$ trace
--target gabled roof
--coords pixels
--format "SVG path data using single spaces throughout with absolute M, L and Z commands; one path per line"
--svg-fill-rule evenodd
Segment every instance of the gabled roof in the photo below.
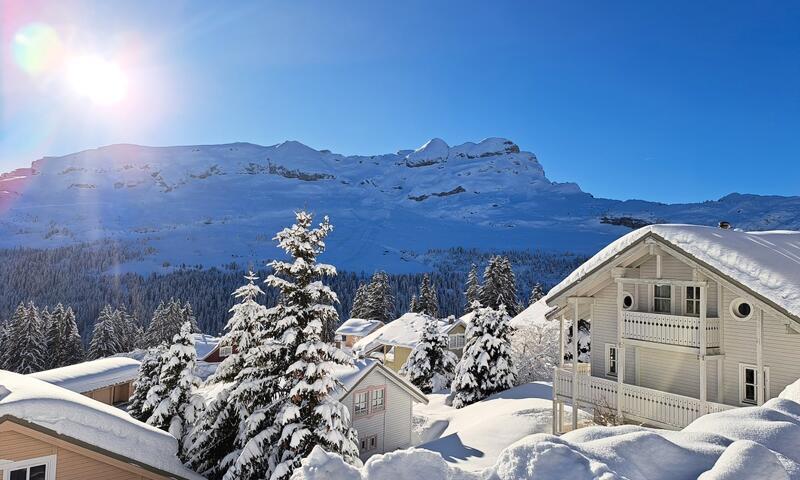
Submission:
M 338 367 L 333 373 L 342 384 L 342 390 L 337 394 L 340 400 L 353 390 L 357 389 L 358 385 L 365 379 L 370 372 L 377 370 L 383 373 L 388 379 L 407 392 L 418 402 L 427 404 L 428 400 L 426 396 L 407 380 L 401 376 L 385 366 L 379 361 L 371 359 L 357 359 L 352 367 Z
M 357 351 L 368 352 L 380 345 L 400 346 L 413 349 L 419 341 L 425 325 L 430 317 L 427 315 L 419 313 L 406 313 L 399 318 L 389 323 L 361 339 L 353 346 L 353 350 Z M 459 319 L 452 322 L 445 320 L 438 320 L 440 331 L 444 333 L 448 333 L 457 326 L 465 323 Z
M 556 306 L 547 306 L 547 297 L 544 297 L 539 300 L 525 309 L 516 316 L 512 318 L 510 322 L 513 327 L 518 327 L 540 323 L 546 321 L 548 316 L 558 309 Z
M 652 238 L 666 244 L 680 253 L 692 258 L 700 265 L 724 277 L 737 286 L 749 292 L 766 303 L 800 322 L 800 231 L 778 231 L 748 232 L 693 225 L 664 224 L 647 226 L 630 233 L 611 243 L 574 271 L 548 293 L 548 303 L 553 301 L 574 285 L 606 266 L 619 255 L 648 238 Z
M 335 333 L 341 335 L 347 335 L 363 337 L 371 333 L 376 329 L 381 327 L 385 324 L 378 320 L 374 320 L 355 318 L 351 318 L 346 321 L 336 329 Z
M 130 463 L 183 479 L 202 479 L 184 466 L 177 457 L 178 446 L 176 439 L 166 432 L 136 420 L 121 410 L 94 400 L 80 394 L 51 384 L 33 377 L 0 370 L 0 422 L 10 419 L 24 425 L 29 424 L 50 434 L 104 454 L 122 458 Z
M 125 357 L 112 357 L 99 359 L 30 374 L 27 376 L 79 393 L 84 393 L 110 386 L 132 381 L 137 377 L 140 362 L 134 359 Z
M 210 335 L 199 333 L 193 334 L 197 358 L 201 360 L 205 359 L 210 353 L 216 349 L 221 339 L 220 337 L 214 337 Z

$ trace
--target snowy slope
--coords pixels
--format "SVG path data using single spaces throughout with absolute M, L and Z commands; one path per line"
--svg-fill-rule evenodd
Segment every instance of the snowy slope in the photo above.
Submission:
M 416 150 L 372 156 L 344 156 L 291 141 L 267 147 L 244 143 L 177 147 L 110 146 L 59 157 L 46 157 L 25 168 L 0 175 L 0 248 L 17 246 L 48 247 L 106 238 L 129 241 L 150 255 L 133 268 L 143 271 L 161 269 L 163 264 L 219 265 L 234 261 L 242 265 L 261 262 L 278 254 L 270 238 L 292 218 L 292 210 L 303 207 L 330 216 L 337 229 L 329 239 L 330 253 L 326 260 L 348 270 L 384 268 L 395 272 L 423 270 L 424 266 L 415 260 L 415 253 L 454 246 L 514 249 L 539 248 L 593 252 L 630 230 L 625 225 L 657 221 L 714 224 L 723 219 L 747 229 L 800 228 L 800 197 L 765 197 L 736 194 L 702 204 L 668 205 L 642 201 L 619 201 L 595 198 L 574 184 L 550 182 L 536 156 L 501 138 L 490 138 L 481 142 L 452 146 L 436 138 Z

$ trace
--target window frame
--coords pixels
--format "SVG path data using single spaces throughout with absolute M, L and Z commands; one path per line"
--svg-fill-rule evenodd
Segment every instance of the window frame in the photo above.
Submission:
M 700 313 L 701 303 L 701 291 L 700 287 L 694 286 L 686 286 L 684 293 L 684 314 L 688 316 L 694 316 L 699 317 L 701 312 Z M 694 306 L 691 308 L 695 311 L 690 312 L 689 307 L 690 303 Z M 692 291 L 693 298 L 689 298 L 689 292 Z
M 29 476 L 29 469 L 41 465 L 45 465 L 45 480 L 55 480 L 57 459 L 57 455 L 48 455 L 50 456 L 38 457 L 4 464 L 0 464 L 0 478 L 3 479 L 10 478 L 10 473 L 16 470 L 27 469 L 26 476 Z
M 622 309 L 626 311 L 630 311 L 635 309 L 636 307 L 636 299 L 634 295 L 629 292 L 625 291 L 623 293 L 623 298 Z M 625 303 L 624 301 L 627 296 L 631 299 L 631 305 L 627 307 L 626 308 Z
M 231 346 L 221 346 L 219 349 L 219 355 L 221 358 L 225 358 L 231 356 L 233 353 L 233 347 Z
M 359 453 L 361 454 L 374 451 L 378 449 L 377 440 L 377 434 L 374 434 L 363 437 L 359 439 Z M 372 441 L 372 446 L 370 446 L 370 441 Z
M 606 343 L 605 346 L 605 376 L 610 378 L 617 379 L 618 377 L 618 364 L 619 366 L 618 357 L 619 350 L 616 344 Z M 611 374 L 610 368 L 609 368 L 612 362 L 611 359 L 611 351 L 614 350 L 614 358 L 613 363 L 615 372 Z
M 746 391 L 746 386 L 750 384 L 745 382 L 747 369 L 752 370 L 755 376 L 755 381 L 757 382 L 757 365 L 743 363 L 739 363 L 739 401 L 742 406 L 754 406 L 758 405 L 758 396 L 757 398 L 758 387 L 757 383 L 754 386 L 755 399 L 751 401 L 745 399 Z M 770 388 L 769 367 L 764 365 L 763 379 L 764 379 L 764 399 L 765 403 L 769 398 Z
M 370 391 L 371 390 L 368 389 L 359 391 L 353 393 L 353 414 L 354 418 L 359 418 L 368 416 L 370 412 L 370 404 L 371 398 Z M 359 396 L 364 396 L 363 406 L 363 410 L 362 412 L 359 406 L 362 402 L 359 401 Z
M 653 313 L 670 314 L 672 313 L 673 301 L 673 296 L 674 290 L 670 284 L 654 284 L 652 290 L 652 297 Z M 657 296 L 657 292 L 659 287 L 666 287 L 669 291 L 669 296 Z M 657 308 L 658 302 L 667 302 L 666 304 L 668 308 L 664 311 Z
M 465 345 L 465 336 L 464 332 L 459 334 L 452 334 L 448 335 L 448 349 L 454 350 L 459 349 L 463 349 Z M 460 339 L 460 345 L 454 345 L 454 339 Z
M 386 390 L 385 385 L 377 388 L 371 388 L 369 391 L 370 404 L 369 407 L 369 414 L 375 413 L 382 412 L 386 410 Z M 381 402 L 379 407 L 375 405 L 375 401 L 379 392 L 380 394 Z

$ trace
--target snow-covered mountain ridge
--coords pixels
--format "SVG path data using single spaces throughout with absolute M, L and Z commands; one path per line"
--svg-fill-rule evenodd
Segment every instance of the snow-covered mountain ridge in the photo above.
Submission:
M 276 255 L 271 236 L 293 218 L 291 211 L 303 207 L 330 216 L 337 229 L 329 240 L 329 260 L 346 269 L 405 271 L 425 268 L 415 261 L 415 255 L 430 248 L 461 246 L 485 249 L 540 248 L 592 252 L 638 225 L 658 221 L 714 224 L 723 219 L 745 229 L 800 228 L 800 197 L 780 197 L 731 194 L 717 201 L 670 205 L 644 201 L 623 201 L 595 198 L 573 183 L 550 182 L 535 155 L 500 137 L 451 147 L 442 139 L 433 139 L 418 149 L 373 156 L 347 156 L 312 148 L 292 140 L 268 147 L 245 143 L 221 145 L 162 147 L 114 145 L 64 156 L 43 158 L 24 168 L 0 175 L 0 248 L 17 246 L 48 247 L 107 238 L 129 241 L 152 252 L 136 269 L 149 270 L 182 263 L 210 265 L 258 262 Z

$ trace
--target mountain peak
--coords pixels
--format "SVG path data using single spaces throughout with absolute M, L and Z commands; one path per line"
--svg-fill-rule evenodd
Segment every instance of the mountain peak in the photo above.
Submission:
M 450 148 L 446 142 L 439 138 L 433 138 L 417 149 L 413 152 L 409 153 L 405 158 L 407 166 L 412 167 L 431 165 L 445 161 L 449 155 Z

